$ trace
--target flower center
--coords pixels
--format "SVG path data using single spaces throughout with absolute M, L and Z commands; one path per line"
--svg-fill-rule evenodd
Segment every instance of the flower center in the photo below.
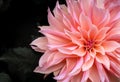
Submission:
M 94 41 L 90 40 L 88 40 L 85 44 L 85 48 L 88 52 L 89 51 L 94 47 Z

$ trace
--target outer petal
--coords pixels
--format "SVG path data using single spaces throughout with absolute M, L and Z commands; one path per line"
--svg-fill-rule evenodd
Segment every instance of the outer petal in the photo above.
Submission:
M 84 71 L 89 70 L 92 66 L 94 62 L 94 58 L 91 57 L 89 60 L 84 63 L 82 67 L 82 71 Z
M 96 66 L 94 65 L 90 68 L 89 73 L 90 71 L 89 78 L 92 82 L 100 82 L 100 79 L 98 71 Z
M 64 63 L 59 63 L 61 64 L 58 64 L 54 66 L 52 66 L 46 69 L 43 67 L 39 67 L 39 66 L 33 71 L 39 73 L 48 74 L 58 70 L 59 69 L 61 69 L 64 65 Z
M 110 62 L 109 58 L 105 55 L 97 54 L 96 57 L 97 62 L 101 63 L 102 64 L 108 69 L 110 69 Z
M 81 48 L 75 49 L 76 50 L 72 51 L 72 54 L 75 54 L 81 57 L 85 55 L 86 53 L 85 49 L 83 47 L 79 47 Z
M 109 22 L 110 16 L 108 11 L 104 9 L 99 8 L 95 6 L 93 8 L 92 19 L 94 25 L 95 23 L 95 25 L 100 27 L 98 28 L 101 28 L 107 24 Z
M 32 48 L 36 51 L 41 52 L 45 52 L 43 51 L 47 50 L 47 44 L 48 42 L 46 37 L 41 37 L 39 38 L 38 38 L 35 40 L 30 44 Z
M 100 78 L 101 81 L 99 82 L 109 82 L 109 79 L 106 73 L 104 68 L 103 68 L 102 64 L 101 64 L 98 62 L 96 62 L 96 67 L 97 67 Z
M 118 42 L 114 41 L 106 41 L 102 43 L 102 45 L 105 50 L 105 52 L 111 52 L 120 47 L 120 44 Z
M 69 74 L 71 76 L 72 74 L 72 76 L 80 73 L 81 72 L 81 68 L 83 63 L 83 58 L 82 57 L 78 59 L 76 65 L 73 69 Z

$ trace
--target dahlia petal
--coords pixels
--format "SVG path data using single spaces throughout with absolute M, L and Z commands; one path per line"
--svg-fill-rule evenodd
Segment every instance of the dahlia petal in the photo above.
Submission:
M 59 2 L 57 0 L 56 5 L 56 6 L 54 10 L 53 11 L 53 12 L 55 16 L 55 18 L 56 18 L 60 21 L 62 21 L 63 16 L 62 15 L 62 11 L 61 13 Z
M 43 51 L 47 50 L 47 46 L 46 46 L 48 42 L 46 37 L 42 37 L 38 38 L 35 40 L 30 44 L 32 48 L 36 51 L 41 52 L 45 52 Z
M 120 44 L 118 42 L 114 41 L 106 41 L 102 43 L 103 49 L 104 47 L 105 52 L 111 52 L 120 47 Z
M 63 80 L 69 76 L 65 76 L 70 72 L 71 72 L 75 65 L 77 61 L 76 58 L 71 58 L 73 59 L 66 59 L 66 64 L 63 68 L 58 76 L 54 77 L 54 79 L 61 80 Z
M 110 17 L 111 15 L 110 19 L 110 23 L 111 22 L 115 21 L 120 18 L 120 14 L 119 16 L 120 12 L 119 9 L 120 11 L 120 6 L 117 6 L 113 8 L 112 9 L 110 12 Z
M 120 79 L 113 74 L 109 72 L 106 73 L 110 76 L 109 77 L 110 82 L 120 82 Z
M 96 26 L 92 26 L 89 31 L 89 38 L 92 40 L 94 40 L 95 37 L 98 32 L 98 28 Z
M 81 80 L 81 82 L 87 82 L 87 81 L 89 77 L 89 71 L 85 71 L 83 74 L 83 76 Z
M 107 24 L 110 18 L 109 12 L 107 10 L 99 8 L 95 6 L 93 8 L 92 16 L 93 24 L 96 24 L 94 25 L 102 27 L 105 26 Z
M 91 20 L 86 16 L 82 13 L 80 16 L 80 20 L 79 18 L 80 22 L 81 28 L 85 30 L 86 31 L 88 31 L 92 26 Z
M 110 82 L 108 77 L 102 65 L 103 64 L 101 64 L 97 62 L 96 63 L 96 67 L 97 67 L 100 78 L 100 82 Z
M 75 76 L 72 78 L 71 77 L 71 82 L 80 82 L 82 78 L 82 74 L 83 75 L 81 71 L 80 73 Z
M 120 33 L 120 28 L 118 27 L 119 28 L 114 28 L 110 31 L 107 33 L 106 37 L 108 38 L 115 35 L 119 35 Z
M 61 48 L 59 48 L 58 51 L 64 54 L 68 54 L 71 55 L 72 51 L 72 50 L 67 49 L 63 47 Z
M 94 1 L 95 0 L 82 0 L 80 1 L 82 10 L 86 15 L 91 16 L 91 12 L 93 7 Z
M 97 7 L 103 9 L 104 9 L 104 0 L 97 0 Z
M 89 78 L 91 81 L 92 82 L 100 82 L 100 78 L 98 72 L 98 71 L 95 65 L 94 65 L 90 68 L 89 73 L 90 71 Z
M 117 43 L 120 43 L 120 38 L 117 37 L 120 37 L 120 34 L 116 34 L 118 35 L 113 35 L 108 37 L 107 40 L 119 42 Z
M 84 63 L 82 67 L 82 71 L 85 71 L 91 68 L 94 62 L 94 58 L 91 57 L 89 60 Z
M 110 58 L 111 62 L 110 60 L 111 68 L 110 70 L 111 72 L 112 73 L 118 77 L 119 79 L 120 77 L 120 68 L 119 70 L 120 66 L 120 60 L 117 60 L 117 57 L 111 56 Z M 114 55 L 113 53 L 112 55 Z
M 104 27 L 103 29 L 102 27 L 96 35 L 95 40 L 98 41 L 102 41 L 104 39 L 109 28 L 110 27 Z
M 95 48 L 96 52 L 98 52 L 102 54 L 103 55 L 105 55 L 105 51 L 103 47 L 101 46 L 96 46 Z
M 102 64 L 108 69 L 110 69 L 110 62 L 109 58 L 105 55 L 97 54 L 96 57 L 97 62 L 101 63 Z
M 81 38 L 80 33 L 76 32 L 73 33 L 68 31 L 65 31 L 65 34 L 71 38 L 73 44 L 76 44 L 81 47 L 82 45 L 83 47 L 83 43 L 80 38 Z
M 83 57 L 86 53 L 85 49 L 83 47 L 79 47 L 81 48 L 75 49 L 76 50 L 72 51 L 72 54 L 75 54 L 81 57 L 82 55 Z
M 49 8 L 48 10 L 48 21 L 50 25 L 50 26 L 54 27 L 55 30 L 64 31 L 65 27 L 67 29 L 65 25 L 57 20 L 52 14 Z M 57 28 L 56 29 L 56 27 L 57 27 Z
M 119 70 L 120 65 L 118 64 L 116 65 L 115 63 L 111 62 L 111 67 L 110 71 L 119 78 L 120 78 L 120 68 Z M 118 65 L 118 66 L 117 67 L 117 65 Z
M 89 54 L 90 54 L 90 57 L 91 55 L 94 59 L 96 55 L 96 50 L 94 49 L 92 49 Z
M 59 80 L 63 80 L 66 76 L 66 71 L 67 73 L 66 66 L 67 65 L 65 65 L 60 72 L 59 75 L 54 77 L 54 79 Z
M 81 57 L 78 61 L 77 59 L 77 64 L 76 65 L 73 69 L 69 74 L 69 75 L 73 75 L 71 76 L 78 74 L 81 70 L 81 69 L 83 62 L 83 58 Z M 79 81 L 80 81 L 80 80 L 79 79 Z
M 67 36 L 64 36 L 66 35 L 60 32 L 49 30 L 42 30 L 42 31 L 47 38 L 48 40 L 48 44 L 53 44 L 56 45 L 54 44 L 59 45 L 65 44 L 69 42 L 69 40 Z
M 40 66 L 36 67 L 37 68 L 33 71 L 39 73 L 48 74 L 53 72 L 57 70 L 62 68 L 64 65 L 64 63 L 59 63 L 61 64 L 58 64 L 54 66 L 52 66 L 46 69 L 43 67 L 38 67 Z

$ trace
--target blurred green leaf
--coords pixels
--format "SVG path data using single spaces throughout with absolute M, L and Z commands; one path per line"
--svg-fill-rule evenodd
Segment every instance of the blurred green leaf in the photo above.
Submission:
M 8 52 L 7 52 L 0 57 L 0 61 L 6 62 L 8 66 L 8 70 L 12 76 L 13 75 L 16 79 L 17 78 L 21 80 L 20 82 L 25 82 L 26 78 L 28 78 L 28 74 L 31 73 L 33 73 L 34 68 L 38 65 L 38 63 L 40 55 L 38 55 L 34 53 L 33 52 L 30 48 L 23 47 L 22 49 L 22 47 L 18 47 L 18 48 L 9 49 Z M 1 80 L 0 82 L 2 82 Z
M 8 74 L 4 73 L 0 73 L 0 82 L 12 82 L 11 79 Z

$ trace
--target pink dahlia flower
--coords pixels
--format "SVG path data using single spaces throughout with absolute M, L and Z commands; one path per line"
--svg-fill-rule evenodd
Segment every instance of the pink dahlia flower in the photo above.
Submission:
M 35 40 L 31 43 L 32 48 L 39 52 L 44 52 L 44 54 L 40 59 L 38 67 L 35 70 L 35 72 L 46 74 L 48 74 L 53 73 L 57 82 L 119 82 L 120 74 L 120 0 L 66 0 L 67 4 L 67 6 L 65 5 L 61 5 L 57 2 L 55 9 L 53 10 L 53 14 L 51 13 L 49 9 L 48 10 L 48 21 L 50 25 L 48 26 L 40 26 L 40 33 L 44 34 L 45 36 L 44 37 L 40 37 Z

